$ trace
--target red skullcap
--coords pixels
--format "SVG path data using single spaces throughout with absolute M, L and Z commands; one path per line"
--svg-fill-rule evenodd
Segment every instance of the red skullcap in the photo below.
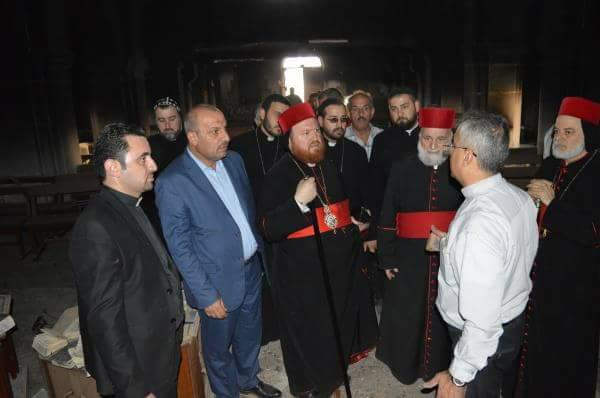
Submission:
M 292 127 L 298 123 L 310 118 L 315 118 L 316 116 L 312 107 L 310 103 L 302 103 L 293 106 L 289 108 L 280 115 L 278 122 L 284 135 L 285 134 L 289 133 Z
M 566 115 L 575 117 L 596 125 L 600 124 L 600 104 L 581 97 L 566 97 L 562 100 L 558 115 Z
M 450 129 L 454 127 L 455 119 L 455 112 L 453 109 L 445 108 L 437 108 L 431 107 L 429 108 L 422 108 L 419 112 L 419 126 L 422 128 L 433 128 Z

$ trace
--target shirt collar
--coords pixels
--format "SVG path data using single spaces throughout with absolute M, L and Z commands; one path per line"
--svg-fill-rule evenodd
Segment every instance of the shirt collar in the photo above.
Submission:
M 356 131 L 353 127 L 352 125 L 348 127 L 347 127 L 345 135 L 347 136 L 345 137 L 356 137 L 357 135 Z M 371 137 L 374 133 L 375 127 L 371 124 L 369 124 L 370 131 L 369 133 L 369 137 Z
M 493 175 L 466 187 L 462 188 L 461 193 L 462 192 L 465 198 L 474 197 L 485 193 L 495 186 L 499 184 L 503 179 L 500 173 L 497 173 Z
M 205 164 L 195 156 L 191 150 L 187 146 L 186 150 L 192 159 L 204 173 L 220 171 L 223 166 L 222 160 L 217 160 L 215 170 Z

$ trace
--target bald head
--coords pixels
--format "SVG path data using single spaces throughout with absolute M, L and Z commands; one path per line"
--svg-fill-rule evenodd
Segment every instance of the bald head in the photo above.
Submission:
M 223 159 L 226 155 L 230 139 L 227 130 L 227 123 L 224 115 L 219 109 L 212 105 L 208 104 L 201 104 L 193 107 L 186 115 L 184 124 L 189 144 L 189 148 L 196 157 L 208 166 L 214 168 L 217 161 Z

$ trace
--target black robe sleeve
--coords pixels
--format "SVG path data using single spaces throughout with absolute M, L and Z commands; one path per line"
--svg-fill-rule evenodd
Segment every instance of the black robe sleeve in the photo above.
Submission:
M 265 210 L 260 219 L 260 227 L 266 240 L 272 242 L 277 242 L 285 239 L 290 234 L 308 226 L 311 225 L 310 213 L 303 213 L 292 196 L 280 204 Z
M 369 189 L 370 193 L 367 195 L 368 201 L 368 207 L 371 211 L 372 217 L 371 227 L 369 231 L 369 240 L 373 240 L 377 238 L 377 233 L 382 202 L 384 196 L 387 179 L 387 175 L 384 157 L 384 150 L 385 144 L 383 134 L 382 133 L 375 137 L 369 165 Z

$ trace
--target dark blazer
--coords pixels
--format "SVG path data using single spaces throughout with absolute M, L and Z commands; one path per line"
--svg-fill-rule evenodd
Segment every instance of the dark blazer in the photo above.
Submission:
M 177 379 L 180 357 L 180 347 L 183 316 L 183 307 L 179 277 L 170 257 L 159 255 L 132 214 L 114 191 L 104 187 L 90 202 L 79 218 L 72 232 L 69 253 L 74 270 L 78 297 L 80 327 L 87 370 L 96 380 L 99 393 L 105 395 L 114 394 L 118 397 L 141 397 Z
M 232 311 L 239 307 L 246 293 L 245 280 L 245 264 L 241 234 L 235 221 L 205 175 L 186 150 L 183 155 L 174 160 L 163 172 L 157 181 L 155 193 L 164 236 L 174 260 L 182 276 L 188 303 L 194 308 L 203 309 L 215 302 L 218 298 L 222 298 L 227 309 Z M 223 162 L 254 235 L 262 259 L 264 247 L 262 239 L 257 229 L 254 203 L 252 193 L 242 159 L 236 152 L 229 151 Z

